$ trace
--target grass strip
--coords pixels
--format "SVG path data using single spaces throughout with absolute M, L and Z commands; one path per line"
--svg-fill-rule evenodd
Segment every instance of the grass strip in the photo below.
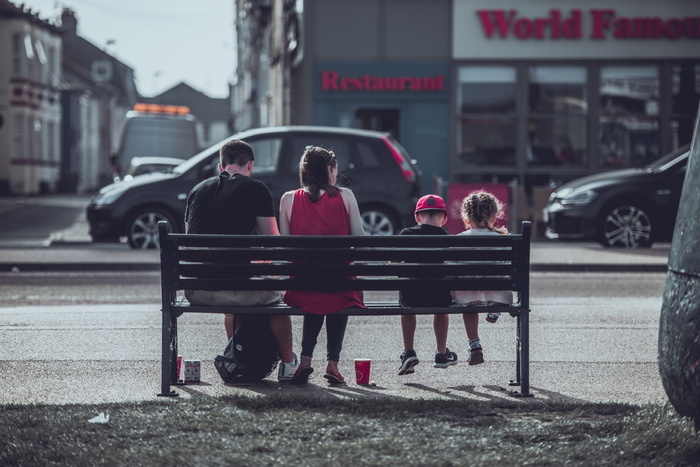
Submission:
M 40 465 L 109 466 L 159 465 L 256 466 L 286 464 L 310 466 L 347 465 L 519 465 L 558 466 L 566 464 L 599 466 L 610 465 L 697 465 L 700 458 L 700 440 L 691 420 L 679 417 L 670 405 L 582 404 L 540 401 L 536 402 L 415 400 L 385 398 L 346 399 L 289 395 L 256 397 L 235 396 L 96 405 L 3 405 L 0 429 L 0 465 Z M 92 423 L 88 421 L 100 413 L 110 416 L 108 423 Z

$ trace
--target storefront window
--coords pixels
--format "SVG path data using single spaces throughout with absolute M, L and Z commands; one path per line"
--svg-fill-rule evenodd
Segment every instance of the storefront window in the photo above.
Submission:
M 586 114 L 587 107 L 586 88 L 586 69 L 582 67 L 567 67 L 535 66 L 529 68 L 529 111 L 534 114 Z
M 460 68 L 458 75 L 459 81 L 458 100 L 461 117 L 459 136 L 459 151 L 458 166 L 502 166 L 515 167 L 516 141 L 516 71 L 514 67 L 502 66 L 469 66 Z
M 599 165 L 603 167 L 609 166 L 618 167 L 641 167 L 659 157 L 658 127 L 659 99 L 659 75 L 658 68 L 654 66 L 612 66 L 601 68 L 600 83 L 600 107 L 599 128 L 600 154 Z
M 545 165 L 567 166 L 584 164 L 587 160 L 586 139 L 587 120 L 583 117 L 573 117 L 556 119 L 552 118 L 540 118 L 530 117 L 528 121 L 528 145 L 526 149 L 526 158 L 528 165 L 540 166 Z
M 496 165 L 515 166 L 515 145 L 516 123 L 515 119 L 481 118 L 463 118 L 461 129 L 461 144 L 460 162 L 465 165 L 477 165 L 481 166 Z
M 672 147 L 676 148 L 691 142 L 693 134 L 696 114 L 698 110 L 698 106 L 700 95 L 700 65 L 693 64 L 673 65 L 671 80 L 672 90 L 671 111 Z
M 516 104 L 516 72 L 514 67 L 499 67 L 495 66 L 483 67 L 460 67 L 459 74 L 459 100 L 462 113 L 488 113 L 515 112 Z
M 528 134 L 526 152 L 526 161 L 529 166 L 562 166 L 581 165 L 586 162 L 587 120 L 586 71 L 585 67 L 565 66 L 561 67 L 547 66 L 533 66 L 528 69 L 528 87 L 529 115 L 527 123 Z

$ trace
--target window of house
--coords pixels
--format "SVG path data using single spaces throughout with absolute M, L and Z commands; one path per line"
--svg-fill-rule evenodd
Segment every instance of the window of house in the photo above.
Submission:
M 460 122 L 458 133 L 458 147 L 457 172 L 469 172 L 468 166 L 515 166 L 516 142 L 516 115 L 517 89 L 516 68 L 508 66 L 464 66 L 458 70 L 458 94 L 457 98 Z
M 23 46 L 21 36 L 20 34 L 14 34 L 12 37 L 12 77 L 23 77 Z
M 49 47 L 47 57 L 48 81 L 50 84 L 57 85 L 58 83 L 58 77 L 57 64 L 58 62 L 56 57 L 57 51 L 55 47 Z
M 583 165 L 586 161 L 587 152 L 587 123 L 586 68 L 581 66 L 533 66 L 528 68 L 528 111 L 526 161 L 528 165 L 537 166 Z
M 659 109 L 660 87 L 658 66 L 640 66 L 603 66 L 600 71 L 600 90 L 599 141 L 600 147 L 599 166 L 624 167 L 641 167 L 659 157 Z
M 32 45 L 31 37 L 29 35 L 25 35 L 24 41 L 24 45 L 27 62 L 27 77 L 31 80 L 35 79 L 34 72 L 34 60 L 35 56 L 34 51 Z
M 24 158 L 24 119 L 22 115 L 14 115 L 14 135 L 13 139 L 14 147 L 14 158 L 20 160 Z
M 41 160 L 41 147 L 35 145 L 35 139 L 41 141 L 40 130 L 41 132 L 41 124 L 38 120 L 34 120 L 32 117 L 28 117 L 27 124 L 27 128 L 26 137 L 28 149 L 27 156 L 30 159 Z
M 51 162 L 58 160 L 56 156 L 57 153 L 55 149 L 56 147 L 56 132 L 55 130 L 56 126 L 54 122 L 48 122 L 47 125 L 47 142 L 48 140 L 46 156 L 48 161 Z
M 46 73 L 47 57 L 42 44 L 38 39 L 34 44 L 36 52 L 38 69 L 37 78 L 42 82 L 46 82 L 47 78 Z

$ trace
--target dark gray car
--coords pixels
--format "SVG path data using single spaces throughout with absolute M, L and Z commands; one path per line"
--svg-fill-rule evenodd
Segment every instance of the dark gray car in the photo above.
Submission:
M 546 236 L 550 238 L 584 240 L 595 240 L 605 246 L 630 248 L 649 247 L 654 242 L 671 242 L 688 160 L 688 145 L 642 168 L 621 169 L 589 176 L 574 180 L 556 188 L 543 211 L 547 227 Z
M 222 144 L 231 139 L 243 139 L 253 147 L 256 159 L 252 177 L 265 182 L 270 189 L 277 204 L 283 192 L 299 187 L 298 164 L 305 147 L 309 145 L 319 146 L 335 151 L 339 162 L 338 183 L 352 189 L 358 201 L 366 232 L 371 235 L 395 235 L 402 227 L 413 224 L 413 209 L 420 193 L 419 172 L 405 150 L 389 134 L 363 130 L 330 127 L 291 126 L 261 128 L 238 133 L 192 157 L 173 169 L 172 173 L 152 173 L 103 187 L 86 208 L 92 241 L 117 241 L 125 236 L 132 248 L 153 248 L 158 246 L 157 223 L 161 220 L 167 220 L 174 231 L 182 232 L 184 228 L 183 216 L 186 199 L 189 192 L 198 182 L 217 173 L 218 151 Z

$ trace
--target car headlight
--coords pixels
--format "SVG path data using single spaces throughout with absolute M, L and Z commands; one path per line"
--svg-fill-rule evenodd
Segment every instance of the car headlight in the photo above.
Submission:
M 122 196 L 126 189 L 116 188 L 105 190 L 96 195 L 92 200 L 92 204 L 97 205 L 108 205 L 113 203 Z
M 557 197 L 560 198 L 560 203 L 563 205 L 584 205 L 588 204 L 594 200 L 597 194 L 594 190 L 588 190 L 580 192 L 576 192 L 570 189 L 565 189 L 557 194 Z

